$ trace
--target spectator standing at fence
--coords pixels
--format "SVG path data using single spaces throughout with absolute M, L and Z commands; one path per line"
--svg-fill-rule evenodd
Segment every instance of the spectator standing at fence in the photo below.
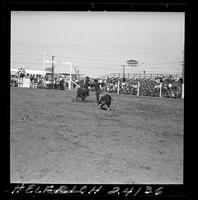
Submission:
M 60 89 L 63 90 L 64 90 L 64 79 L 60 78 Z

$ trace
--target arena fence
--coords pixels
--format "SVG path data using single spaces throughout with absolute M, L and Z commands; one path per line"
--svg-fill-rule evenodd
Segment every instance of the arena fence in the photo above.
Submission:
M 172 98 L 184 98 L 184 85 L 182 79 L 182 75 L 180 74 L 131 74 L 128 76 L 124 75 L 125 81 L 123 79 L 123 74 L 121 73 L 114 73 L 103 76 L 103 80 L 106 86 L 102 88 L 105 91 L 120 94 L 127 94 L 141 96 L 163 97 Z
M 157 73 L 152 73 L 148 74 L 144 73 L 126 73 L 125 72 L 124 77 L 128 79 L 134 78 L 133 79 L 141 78 L 148 79 L 153 79 L 159 77 L 163 77 L 168 78 L 166 77 L 172 76 L 176 79 L 180 78 L 181 76 L 182 78 L 182 74 L 180 73 L 171 73 L 173 74 L 167 73 L 163 74 Z M 123 73 L 111 73 L 100 77 L 101 79 L 114 78 L 123 78 Z
M 101 90 L 105 92 L 121 94 L 133 95 L 140 96 L 144 96 L 172 98 L 184 98 L 184 83 L 178 80 L 182 78 L 182 74 L 130 74 L 129 76 L 125 76 L 125 82 L 123 79 L 122 73 L 113 73 L 104 76 L 100 80 L 101 86 Z M 42 81 L 36 80 L 38 81 L 30 81 L 23 78 L 19 78 L 13 77 L 15 78 L 11 78 L 11 86 L 18 87 L 40 88 L 53 89 L 69 89 L 69 81 L 73 88 L 77 89 L 80 85 L 72 80 L 65 79 L 63 85 L 55 85 L 51 82 L 42 80 Z M 94 87 L 90 90 L 94 91 Z

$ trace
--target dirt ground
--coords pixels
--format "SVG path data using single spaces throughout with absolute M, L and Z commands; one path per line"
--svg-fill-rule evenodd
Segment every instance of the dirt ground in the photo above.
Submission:
M 113 102 L 110 111 L 99 110 L 95 100 L 95 93 L 91 93 L 86 102 L 83 103 L 74 101 L 76 91 L 43 89 L 11 88 L 10 110 L 11 114 L 10 124 L 10 171 L 11 183 L 49 183 L 72 184 L 162 184 L 183 184 L 183 121 L 184 103 L 182 99 L 165 99 L 112 94 Z

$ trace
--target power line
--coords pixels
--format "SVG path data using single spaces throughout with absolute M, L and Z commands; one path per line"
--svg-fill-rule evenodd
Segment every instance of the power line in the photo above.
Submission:
M 111 48 L 119 47 L 120 48 L 130 48 L 132 47 L 136 49 L 142 50 L 146 50 L 163 51 L 170 51 L 168 52 L 177 51 L 181 51 L 181 49 L 153 49 L 152 44 L 144 44 L 144 46 L 143 48 L 139 48 L 136 43 L 131 43 L 131 42 L 126 43 L 114 42 L 105 41 L 93 42 L 93 41 L 89 43 L 93 45 L 105 45 Z M 55 44 L 55 46 L 62 46 L 68 45 L 73 46 L 77 46 L 80 47 L 81 45 L 83 49 L 86 46 L 90 44 L 85 43 L 83 44 L 71 42 L 62 41 L 49 39 L 48 40 L 44 39 L 32 38 L 12 37 L 12 39 L 27 40 L 25 41 L 31 40 L 39 42 L 48 42 L 47 44 L 48 45 L 54 46 L 54 43 L 58 43 L 60 44 Z M 48 43 L 52 43 L 50 44 Z M 146 45 L 146 49 L 145 47 Z M 181 48 L 183 48 L 182 46 Z M 123 47 L 120 47 L 121 46 Z
M 77 63 L 73 65 L 75 65 L 77 64 L 81 69 L 86 67 L 86 68 L 97 69 L 105 69 L 110 68 L 108 69 L 115 68 L 113 69 L 118 68 L 119 68 L 120 64 L 118 63 L 112 64 L 110 67 L 108 63 L 100 64 L 100 66 L 96 66 L 100 63 L 91 61 L 87 61 L 84 63 L 79 64 Z M 147 65 L 145 65 L 140 68 L 145 69 L 149 69 L 147 68 L 154 70 L 165 69 L 163 68 L 170 70 L 175 70 L 175 69 L 179 70 L 180 69 L 179 65 L 178 67 L 170 65 L 167 65 L 162 67 L 159 65 L 152 66 L 151 64 L 151 66 Z M 30 64 L 39 65 L 43 65 L 43 63 L 41 62 L 20 61 L 13 61 L 10 63 L 16 63 L 27 64 L 32 65 Z M 56 66 L 63 66 L 65 65 L 56 62 Z M 130 67 L 126 65 L 125 68 L 132 68 Z M 50 65 L 49 63 L 46 65 Z M 139 68 L 141 67 L 136 67 Z
M 87 58 L 83 57 L 85 58 L 78 57 L 78 58 L 70 56 L 57 56 L 55 57 L 67 59 L 68 57 L 68 60 L 71 59 L 75 62 L 86 62 L 99 63 L 101 62 L 106 64 L 106 62 L 109 62 L 113 64 L 117 64 L 121 62 L 120 60 L 115 60 L 103 59 L 91 58 Z M 161 62 L 159 63 L 155 62 L 157 63 L 151 62 L 153 63 L 147 62 L 149 63 L 144 63 L 143 66 L 148 65 L 159 65 L 157 66 L 164 65 L 174 65 L 178 64 L 179 66 L 179 62 Z M 27 54 L 29 55 L 33 55 L 41 58 L 41 56 L 39 55 L 31 54 Z M 21 58 L 18 56 L 15 57 L 14 54 L 13 57 L 18 58 L 16 57 Z M 23 57 L 25 56 L 20 56 Z
M 120 70 L 120 63 L 123 63 L 119 60 L 113 60 L 107 59 L 93 58 L 66 56 L 56 56 L 57 60 L 55 64 L 57 65 L 55 66 L 63 66 L 59 60 L 64 60 L 60 58 L 63 58 L 67 60 L 67 59 L 74 63 L 74 65 L 78 65 L 80 70 L 86 70 L 84 69 L 99 71 L 105 71 Z M 11 63 L 25 64 L 32 65 L 38 65 L 43 66 L 43 58 L 44 57 L 39 54 L 30 53 L 24 52 L 19 52 L 13 51 L 12 58 L 13 61 Z M 179 71 L 179 62 L 150 62 L 146 63 L 142 63 L 144 64 L 141 66 L 139 66 L 145 70 L 153 69 L 151 70 L 153 71 L 159 71 L 165 68 L 167 70 L 175 70 Z M 17 61 L 13 59 L 24 57 L 29 54 L 28 60 L 29 58 L 29 61 Z M 34 62 L 35 60 L 39 60 L 37 59 L 41 58 L 41 62 Z M 34 61 L 30 61 L 30 56 Z M 130 68 L 130 66 L 126 65 L 126 68 Z M 46 56 L 50 56 L 49 54 Z M 100 65 L 99 67 L 96 65 Z
M 43 41 L 47 42 L 48 41 L 48 43 L 45 43 L 44 46 L 56 47 L 63 48 L 70 46 L 71 47 L 75 49 L 73 50 L 78 50 L 82 49 L 84 50 L 86 46 L 86 51 L 94 51 L 92 50 L 99 51 L 104 51 L 123 52 L 146 52 L 165 53 L 177 53 L 182 50 L 176 49 L 160 49 L 146 48 L 142 48 L 129 44 L 125 44 L 127 45 L 123 47 L 119 47 L 118 45 L 113 46 L 105 45 L 107 47 L 99 46 L 101 45 L 101 41 L 100 43 L 89 43 L 95 47 L 91 46 L 88 45 L 90 44 L 85 43 L 85 44 L 66 42 L 60 42 L 60 44 L 53 44 L 53 41 L 50 45 L 51 40 L 36 40 L 37 41 Z M 41 45 L 41 43 L 37 44 L 36 43 L 32 44 L 23 44 L 21 43 L 20 45 L 29 45 L 36 46 Z M 98 46 L 96 48 L 96 45 L 100 45 Z M 29 39 L 24 39 L 27 40 Z M 30 38 L 29 40 L 31 40 Z
M 171 53 L 171 54 L 175 53 L 179 54 L 178 53 L 177 51 L 173 52 L 169 50 L 163 50 L 147 49 L 137 49 L 133 48 L 129 49 L 113 48 L 95 47 L 89 47 L 85 45 L 86 46 L 80 47 L 74 47 L 67 49 L 70 51 L 83 51 L 81 50 L 86 51 L 84 50 L 88 51 L 92 51 L 90 52 L 97 51 L 102 52 L 106 51 L 104 52 L 117 53 L 124 52 L 128 53 L 141 52 L 151 53 L 160 54 Z M 45 43 L 44 47 L 48 46 L 53 47 L 61 48 L 65 48 L 65 46 L 52 45 L 46 44 Z M 40 46 L 40 44 L 31 44 L 31 46 Z M 25 45 L 26 47 L 26 44 L 19 44 L 21 45 Z

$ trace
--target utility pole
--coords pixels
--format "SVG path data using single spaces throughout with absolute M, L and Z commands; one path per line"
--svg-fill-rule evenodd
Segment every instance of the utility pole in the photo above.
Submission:
M 131 60 L 127 60 L 127 63 L 128 67 L 131 67 L 131 76 L 132 74 L 132 69 L 133 67 L 137 67 L 140 63 L 136 60 L 130 59 Z M 142 64 L 142 63 L 141 62 L 141 64 Z
M 123 81 L 125 78 L 125 66 L 127 65 L 124 64 L 120 66 L 124 67 L 123 68 Z
M 79 80 L 79 70 L 77 70 L 77 80 Z
M 69 62 L 68 63 L 70 67 L 70 75 L 69 84 L 69 88 L 67 89 L 71 90 L 71 86 L 72 78 L 72 64 L 73 63 Z
M 75 81 L 77 78 L 77 71 L 78 71 L 76 66 L 75 69 Z
M 55 70 L 54 61 L 54 56 L 52 56 L 52 75 L 53 87 L 54 89 L 54 68 Z

